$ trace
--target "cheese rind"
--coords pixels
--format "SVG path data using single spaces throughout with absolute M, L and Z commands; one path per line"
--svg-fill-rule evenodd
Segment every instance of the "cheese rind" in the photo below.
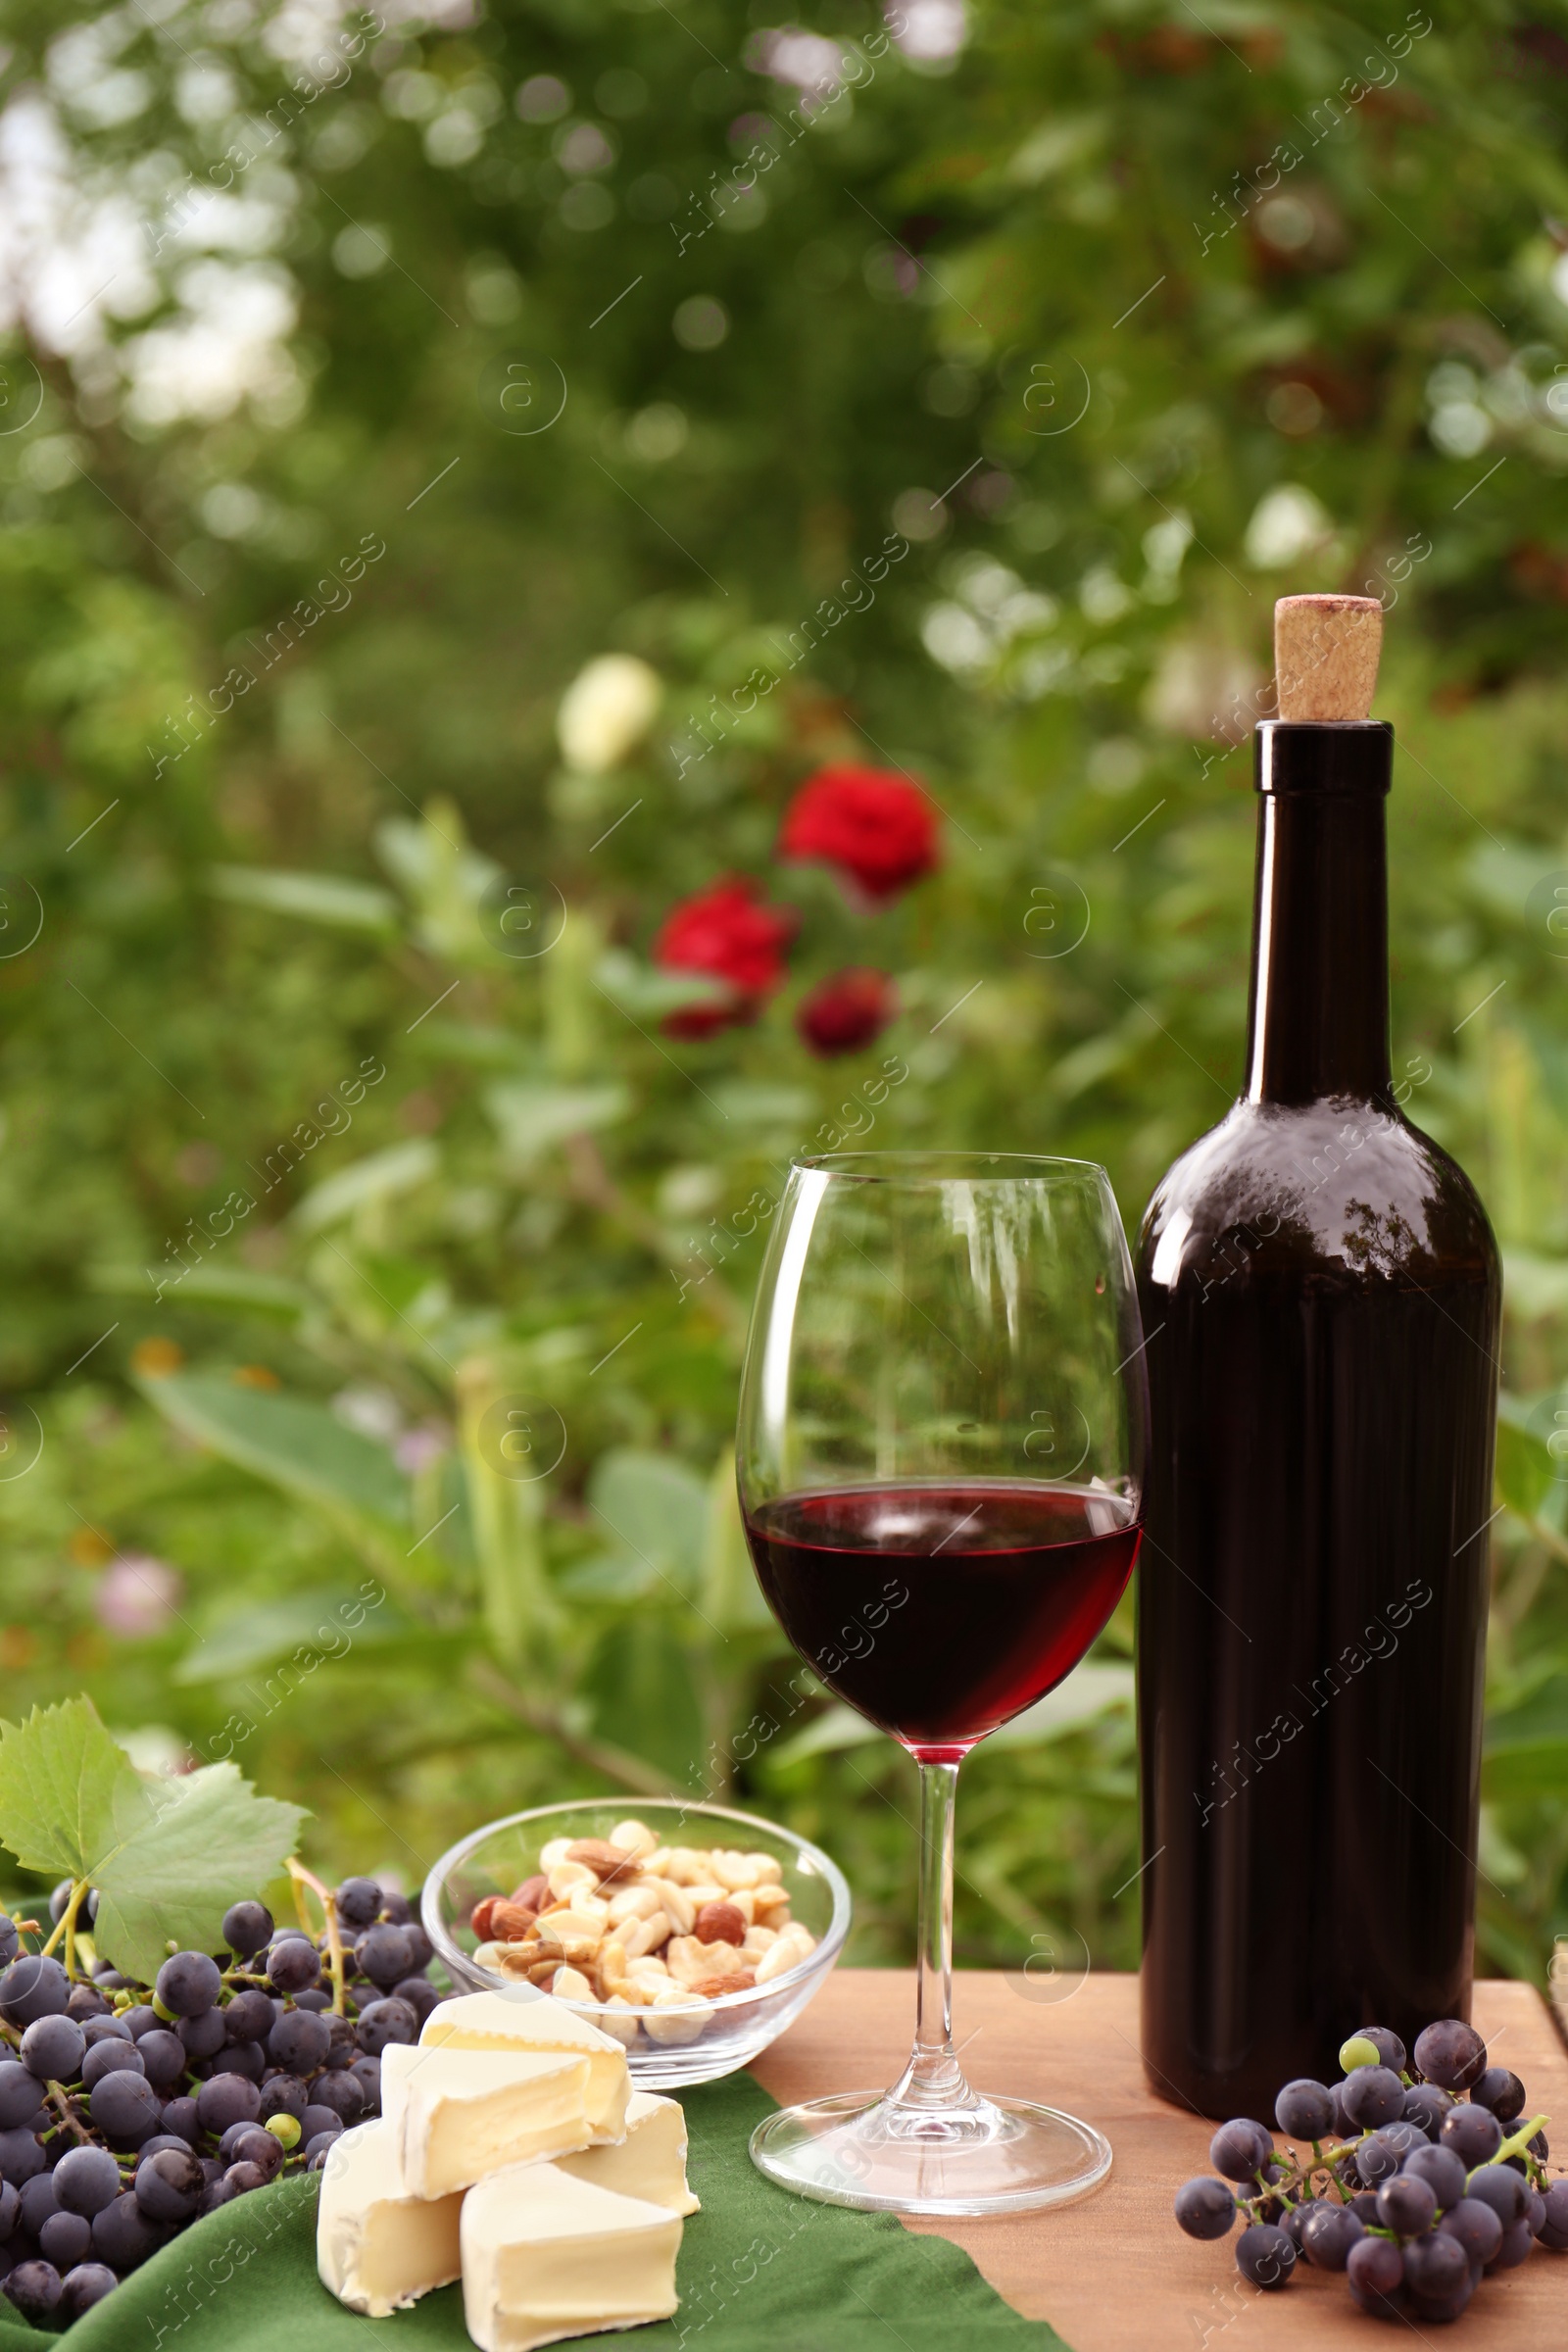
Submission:
M 350 2310 L 378 2319 L 412 2305 L 422 2294 L 461 2276 L 460 2229 L 461 2193 L 426 2200 L 412 2193 L 405 2183 L 395 2132 L 383 2119 L 345 2132 L 335 2143 L 322 2170 L 317 2227 L 318 2271 L 322 2282 Z
M 582 2149 L 591 2143 L 587 2059 L 567 2053 L 511 2052 L 392 2044 L 382 2053 L 382 2112 L 395 2136 L 405 2183 L 411 2195 L 432 2199 L 465 2188 L 499 2170 Z
M 686 2177 L 687 2133 L 684 2112 L 678 2100 L 634 2090 L 626 2108 L 626 2138 L 618 2144 L 593 2147 L 556 2160 L 559 2169 L 602 2188 L 658 2205 L 682 2216 L 700 2211 L 700 2201 L 691 2193 Z
M 558 2052 L 583 2055 L 589 2066 L 588 2108 L 595 2143 L 618 2141 L 623 2135 L 630 2085 L 622 2044 L 582 2016 L 546 1994 L 535 1998 L 511 1998 L 491 1990 L 442 2000 L 426 2019 L 420 2034 L 420 2046 L 514 2052 Z
M 493 2174 L 466 2197 L 461 2228 L 465 2319 L 468 2333 L 481 2352 L 534 2352 L 532 2348 L 581 2334 L 628 2328 L 673 2315 L 678 2307 L 673 2269 L 683 2230 L 682 2218 L 662 2207 L 603 2189 L 547 2163 Z

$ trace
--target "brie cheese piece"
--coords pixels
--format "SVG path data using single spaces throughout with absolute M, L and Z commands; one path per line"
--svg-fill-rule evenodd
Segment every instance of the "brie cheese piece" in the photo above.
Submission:
M 577 2150 L 589 2145 L 593 2132 L 587 2112 L 588 2065 L 584 2056 L 391 2044 L 382 2053 L 381 2091 L 383 2117 L 394 2134 L 407 2190 L 416 2197 L 436 2198 L 466 2187 L 500 2169 Z
M 683 2230 L 681 2217 L 660 2206 L 606 2190 L 547 2163 L 493 2174 L 465 2198 L 460 2233 L 466 2331 L 483 2352 L 526 2352 L 559 2339 L 638 2326 L 673 2315 L 678 2306 L 673 2271 Z
M 495 1991 L 481 1991 L 441 2001 L 426 2020 L 420 2034 L 420 2046 L 514 2052 L 559 2052 L 584 2055 L 589 2065 L 588 2106 L 595 2143 L 622 2138 L 630 2086 L 623 2046 L 593 2023 L 548 1995 L 513 1998 Z
M 396 2136 L 387 2121 L 376 2120 L 344 2132 L 335 2143 L 322 2170 L 317 2225 L 318 2269 L 323 2285 L 351 2310 L 377 2319 L 410 2305 L 420 2295 L 461 2276 L 460 2232 L 461 2193 L 423 2200 L 405 2186 Z
M 626 2138 L 619 2144 L 594 2147 L 556 2160 L 561 2170 L 615 2193 L 652 2203 L 683 2216 L 700 2210 L 700 2202 L 690 2191 L 686 2177 L 687 2132 L 683 2109 L 677 2100 L 638 2090 L 632 2093 L 626 2109 Z

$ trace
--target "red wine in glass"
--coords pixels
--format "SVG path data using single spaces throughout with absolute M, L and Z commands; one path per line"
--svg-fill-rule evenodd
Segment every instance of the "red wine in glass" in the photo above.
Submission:
M 828 1688 L 925 1762 L 958 1761 L 974 1743 L 1053 1689 L 1079 1662 L 1122 1597 L 1141 1538 L 1132 1504 L 1112 1491 L 1018 1482 L 915 1482 L 795 1494 L 761 1505 L 747 1521 L 748 1539 L 761 1589 L 786 1634 Z

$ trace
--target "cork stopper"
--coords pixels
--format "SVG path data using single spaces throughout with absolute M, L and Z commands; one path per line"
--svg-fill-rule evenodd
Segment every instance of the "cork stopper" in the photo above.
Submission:
M 1331 594 L 1313 594 L 1280 598 L 1275 605 L 1275 660 L 1278 717 L 1288 721 L 1362 721 L 1369 716 L 1381 651 L 1383 608 L 1376 598 Z

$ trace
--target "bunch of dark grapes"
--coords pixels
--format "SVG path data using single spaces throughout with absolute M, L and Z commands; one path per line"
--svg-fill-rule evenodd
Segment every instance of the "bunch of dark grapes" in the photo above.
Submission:
M 291 2171 L 319 2168 L 342 2131 L 380 2112 L 380 2054 L 389 2042 L 413 2042 L 441 1994 L 427 1974 L 433 1952 L 406 1898 L 365 1879 L 348 1879 L 333 1897 L 344 1960 L 341 2007 L 335 2009 L 329 1936 L 277 1926 L 260 1901 L 237 1902 L 222 1920 L 223 1952 L 175 1952 L 148 1987 L 100 1963 L 89 1978 L 73 1979 L 54 1957 L 26 1950 L 17 1923 L 0 1912 L 0 2288 L 23 2315 L 41 2327 L 68 2325 L 189 2223 Z M 73 1891 L 68 1882 L 51 1899 L 57 1921 Z
M 1264 2126 L 1243 2118 L 1222 2125 L 1209 2145 L 1217 2177 L 1200 2177 L 1180 2188 L 1174 2206 L 1179 2226 L 1196 2238 L 1222 2238 L 1243 2219 L 1235 2259 L 1242 2276 L 1265 2290 L 1286 2286 L 1298 2259 L 1346 2275 L 1353 2301 L 1374 2316 L 1438 2323 L 1459 2318 L 1482 2277 L 1519 2265 L 1537 2245 L 1568 2251 L 1568 2179 L 1547 2177 L 1546 2116 L 1525 2117 L 1528 2096 L 1517 2075 L 1488 2064 L 1485 2043 L 1469 2025 L 1449 2019 L 1429 2026 L 1415 2041 L 1412 2066 L 1397 2035 L 1373 2026 L 1348 2038 L 1339 2055 L 1347 2077 L 1332 2087 L 1304 2078 L 1286 2084 L 1275 2102 L 1276 2123 L 1292 2144 L 1282 2154 Z

